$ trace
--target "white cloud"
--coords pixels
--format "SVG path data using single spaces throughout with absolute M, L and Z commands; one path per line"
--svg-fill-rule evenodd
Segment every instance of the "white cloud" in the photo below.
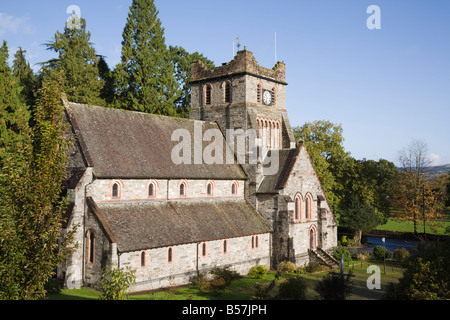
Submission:
M 0 12 L 0 36 L 3 36 L 4 34 L 11 33 L 17 34 L 18 33 L 23 33 L 30 34 L 33 32 L 33 28 L 28 22 L 29 18 L 28 17 L 24 17 L 20 18 L 14 17 L 2 12 Z
M 443 165 L 445 161 L 442 159 L 441 155 L 435 153 L 431 153 L 429 157 L 431 161 L 431 165 L 435 166 L 439 165 Z

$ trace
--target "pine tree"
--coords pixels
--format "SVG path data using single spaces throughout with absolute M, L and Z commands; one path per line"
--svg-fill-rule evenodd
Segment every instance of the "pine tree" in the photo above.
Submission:
M 65 78 L 65 85 L 63 89 L 67 96 L 69 101 L 79 103 L 99 105 L 104 105 L 104 101 L 100 97 L 104 82 L 99 76 L 99 71 L 97 66 L 98 60 L 95 49 L 90 41 L 91 34 L 86 29 L 86 22 L 84 18 L 79 18 L 79 22 L 76 26 L 70 25 L 66 25 L 63 33 L 58 31 L 56 32 L 54 41 L 46 44 L 48 50 L 54 50 L 59 56 L 42 64 L 45 66 L 43 72 L 45 76 L 49 70 L 54 70 L 63 71 Z
M 19 49 L 16 53 L 12 68 L 14 76 L 17 78 L 22 89 L 21 94 L 23 104 L 24 102 L 27 106 L 31 107 L 35 105 L 36 99 L 35 95 L 36 93 L 36 83 L 34 73 L 28 61 L 26 61 L 25 56 L 26 51 L 19 47 Z
M 174 75 L 174 67 L 165 43 L 164 32 L 153 0 L 133 0 L 123 34 L 121 63 L 117 65 L 114 73 L 115 77 L 115 84 L 117 92 L 116 107 L 164 115 L 176 115 L 174 104 L 179 95 Z
M 110 70 L 108 65 L 102 56 L 100 56 L 99 59 L 97 66 L 99 71 L 99 77 L 104 81 L 104 85 L 100 93 L 100 97 L 105 101 L 106 105 L 109 105 L 113 103 L 114 99 L 114 83 L 113 72 Z

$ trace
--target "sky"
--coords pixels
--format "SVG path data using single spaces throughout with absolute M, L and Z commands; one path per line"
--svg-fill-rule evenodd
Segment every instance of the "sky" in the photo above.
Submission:
M 166 45 L 180 46 L 191 52 L 200 52 L 218 66 L 233 59 L 237 49 L 237 36 L 242 49 L 245 45 L 262 67 L 272 68 L 278 60 L 286 63 L 287 109 L 292 128 L 319 119 L 342 125 L 345 149 L 356 159 L 389 160 L 398 165 L 399 151 L 417 138 L 428 144 L 428 153 L 434 165 L 450 164 L 450 1 L 434 0 L 271 0 L 230 0 L 226 1 L 208 0 L 154 0 L 165 31 Z M 10 62 L 19 46 L 28 52 L 25 56 L 37 73 L 40 63 L 56 57 L 55 53 L 47 50 L 44 44 L 54 39 L 55 31 L 62 31 L 70 15 L 68 8 L 73 5 L 78 7 L 81 15 L 85 20 L 97 53 L 104 56 L 111 69 L 120 61 L 122 34 L 132 0 L 59 0 L 23 1 L 1 1 L 0 8 L 0 40 L 6 40 L 11 53 Z M 377 6 L 377 11 L 367 9 L 373 5 Z

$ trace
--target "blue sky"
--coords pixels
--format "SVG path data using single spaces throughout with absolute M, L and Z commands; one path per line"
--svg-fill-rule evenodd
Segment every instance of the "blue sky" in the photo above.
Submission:
M 258 0 L 230 0 L 226 1 L 198 0 L 155 0 L 164 27 L 167 45 L 180 45 L 190 52 L 199 51 L 219 65 L 232 59 L 234 38 L 239 37 L 241 45 L 253 52 L 260 65 L 271 68 L 275 65 L 275 52 L 278 60 L 286 62 L 287 96 L 287 109 L 292 126 L 300 126 L 307 122 L 324 119 L 343 126 L 345 140 L 344 147 L 357 159 L 385 159 L 397 163 L 399 150 L 410 143 L 412 139 L 420 139 L 426 142 L 435 165 L 450 163 L 450 18 L 450 1 L 382 0 L 280 0 L 276 1 Z M 20 46 L 27 51 L 26 57 L 33 65 L 55 57 L 54 53 L 47 51 L 42 44 L 52 39 L 57 30 L 62 31 L 68 17 L 67 8 L 71 5 L 79 6 L 98 54 L 105 55 L 111 68 L 119 62 L 122 36 L 131 0 L 98 0 L 20 1 L 2 1 L 0 8 L 0 40 L 7 40 L 12 54 Z M 381 29 L 369 30 L 365 22 L 371 15 L 366 12 L 369 5 L 378 5 L 381 13 Z M 278 43 L 275 50 L 275 32 Z

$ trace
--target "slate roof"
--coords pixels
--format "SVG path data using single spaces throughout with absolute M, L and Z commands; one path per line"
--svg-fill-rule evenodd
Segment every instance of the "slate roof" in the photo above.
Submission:
M 297 145 L 296 149 L 279 149 L 279 169 L 277 173 L 272 175 L 265 175 L 257 191 L 259 193 L 278 193 L 280 189 L 284 188 L 286 184 L 290 174 L 296 162 L 301 149 L 301 145 Z M 271 150 L 269 150 L 268 157 L 271 157 Z
M 93 167 L 93 172 L 97 178 L 130 178 L 193 179 L 246 179 L 246 175 L 239 164 L 226 164 L 225 159 L 222 164 L 194 164 L 194 152 L 192 148 L 191 155 L 191 164 L 174 164 L 171 157 L 172 150 L 180 141 L 171 141 L 172 133 L 178 129 L 184 129 L 190 133 L 192 146 L 194 145 L 194 120 L 180 119 L 137 112 L 71 103 L 66 103 L 66 109 L 69 120 L 76 135 L 85 161 L 89 167 Z M 219 129 L 218 124 L 211 122 L 197 121 L 204 132 L 209 129 Z M 198 148 L 203 152 L 206 146 L 210 145 L 212 141 L 203 141 L 203 148 Z M 223 136 L 224 156 L 227 145 Z
M 121 203 L 102 203 L 96 204 L 93 199 L 89 197 L 88 205 L 100 221 L 108 237 L 117 242 L 119 251 L 124 252 L 129 252 L 176 245 L 231 238 L 273 232 L 270 227 L 248 202 L 244 199 L 200 200 L 167 201 Z

